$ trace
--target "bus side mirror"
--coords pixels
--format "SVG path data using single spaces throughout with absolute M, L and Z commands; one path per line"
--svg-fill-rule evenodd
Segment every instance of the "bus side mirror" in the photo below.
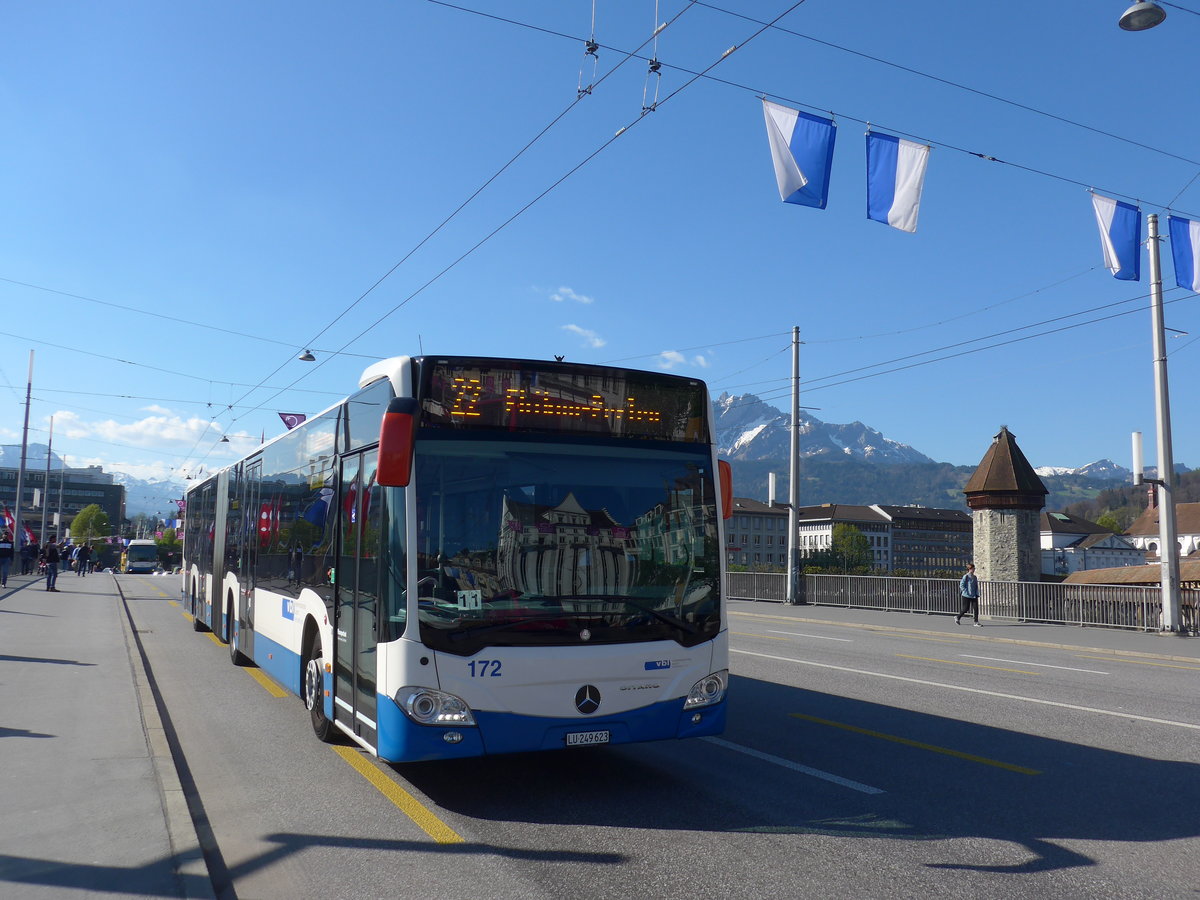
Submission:
M 381 422 L 378 464 L 376 478 L 378 484 L 391 487 L 405 487 L 410 481 L 414 448 L 415 426 L 418 404 L 414 398 L 397 397 L 391 399 Z
M 731 464 L 724 460 L 718 460 L 718 470 L 720 486 L 722 513 L 723 519 L 730 519 L 733 514 L 733 481 Z

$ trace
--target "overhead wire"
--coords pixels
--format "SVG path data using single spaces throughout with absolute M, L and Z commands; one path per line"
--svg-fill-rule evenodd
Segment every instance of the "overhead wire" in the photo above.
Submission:
M 1063 175 L 946 142 L 933 139 L 884 124 L 874 120 L 836 111 L 775 92 L 732 81 L 708 74 L 710 67 L 700 72 L 680 65 L 663 62 L 663 67 L 697 78 L 701 78 L 761 97 L 772 97 L 822 114 L 829 113 L 839 120 L 843 119 L 879 129 L 937 147 L 974 157 L 983 161 L 991 162 L 1088 190 L 1099 189 L 1107 195 L 1121 198 L 1163 209 L 1171 209 L 1171 205 L 1156 202 L 1108 187 L 1103 187 Z M 1200 161 L 1161 150 L 1152 146 L 1048 113 L 1035 107 L 1028 107 L 1029 111 L 1062 121 L 1144 149 L 1162 152 L 1179 160 L 1194 165 L 1200 165 Z M 570 36 L 515 20 L 503 18 L 439 0 L 425 0 L 433 3 L 469 13 L 495 19 L 521 27 L 528 27 L 540 32 L 576 40 Z M 1024 105 L 953 82 L 946 82 L 951 85 L 1019 107 Z M 764 24 L 760 19 L 748 18 L 751 22 L 763 24 L 763 30 L 776 27 L 775 20 Z M 627 52 L 620 48 L 602 45 L 603 49 L 610 49 L 616 52 Z M 936 78 L 918 70 L 913 70 L 914 74 Z M 699 0 L 695 0 L 696 5 L 702 5 Z M 796 32 L 799 37 L 808 37 Z
M 515 221 L 522 215 L 589 163 L 641 121 L 644 117 L 640 115 L 618 130 L 593 151 L 468 249 L 410 294 L 345 343 L 343 347 L 348 346 L 379 325 L 389 317 L 414 299 Z M 733 45 L 705 69 L 667 95 L 658 103 L 660 107 L 696 82 L 707 72 L 724 62 L 733 52 L 761 35 L 768 26 L 763 26 L 739 44 Z M 808 0 L 797 0 L 773 21 L 779 21 Z M 297 380 L 298 381 L 309 375 L 314 370 L 310 369 Z M 275 397 L 268 397 L 260 405 L 264 405 Z M 633 58 L 634 54 L 629 52 L 625 58 Z
M 435 236 L 477 197 L 530 149 L 587 96 L 631 59 L 636 58 L 636 52 L 652 39 L 647 39 L 634 51 L 629 53 L 600 78 L 590 85 L 587 92 L 579 92 L 576 97 L 515 154 L 480 185 L 447 216 L 369 287 L 312 337 L 313 342 L 331 328 L 368 296 L 430 240 Z M 480 242 L 415 293 L 342 346 L 343 350 L 381 322 L 456 265 L 460 261 L 480 246 Z M 688 4 L 674 16 L 667 25 L 677 20 L 694 4 L 695 0 L 688 0 Z M 311 374 L 322 366 L 326 360 L 321 360 L 316 367 L 310 367 L 298 381 Z M 283 369 L 289 360 L 283 363 L 263 379 L 264 382 Z M 253 390 L 238 398 L 238 403 L 246 399 Z M 278 394 L 263 400 L 259 407 L 269 402 Z

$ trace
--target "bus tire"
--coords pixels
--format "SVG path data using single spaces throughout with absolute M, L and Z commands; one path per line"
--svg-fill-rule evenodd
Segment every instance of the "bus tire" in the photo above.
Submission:
M 204 632 L 209 630 L 202 620 L 198 617 L 198 607 L 194 584 L 191 594 L 191 608 L 193 621 L 192 624 L 194 632 Z
M 252 660 L 239 649 L 237 643 L 237 631 L 232 598 L 229 599 L 228 622 L 228 645 L 232 664 L 236 666 L 246 666 L 251 664 Z
M 314 732 L 319 740 L 328 743 L 335 742 L 336 731 L 331 721 L 324 714 L 324 664 L 320 636 L 315 634 L 305 667 L 304 676 L 304 702 L 309 711 Z

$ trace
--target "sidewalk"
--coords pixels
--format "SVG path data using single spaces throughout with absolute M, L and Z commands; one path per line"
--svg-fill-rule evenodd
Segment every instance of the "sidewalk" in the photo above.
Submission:
M 82 578 L 69 571 L 59 576 L 57 594 L 44 590 L 44 579 L 11 574 L 0 596 L 0 738 L 4 738 L 2 780 L 5 816 L 0 817 L 0 894 L 6 898 L 137 897 L 213 897 L 212 889 L 138 649 L 114 575 L 97 573 Z
M 916 631 L 941 634 L 952 633 L 958 638 L 981 641 L 1035 645 L 1092 651 L 1189 663 L 1200 663 L 1200 638 L 1117 629 L 1024 623 L 1011 620 L 981 618 L 981 628 L 975 629 L 965 617 L 961 626 L 955 626 L 954 616 L 813 605 L 794 606 L 768 601 L 730 600 L 728 608 L 735 621 L 738 615 L 778 617 L 799 622 L 856 628 Z

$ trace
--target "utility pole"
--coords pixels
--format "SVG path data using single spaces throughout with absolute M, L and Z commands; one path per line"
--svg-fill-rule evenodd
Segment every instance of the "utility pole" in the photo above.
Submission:
M 800 552 L 798 540 L 798 525 L 800 465 L 800 410 L 799 327 L 794 325 L 792 332 L 792 404 L 791 415 L 789 475 L 788 554 L 787 589 L 786 602 L 790 605 L 797 605 L 803 602 L 800 587 Z
M 1157 214 L 1147 214 L 1153 341 L 1158 478 L 1154 480 L 1157 486 L 1159 506 L 1162 613 L 1162 630 L 1176 632 L 1181 629 L 1179 567 L 1174 488 L 1176 477 L 1174 472 L 1165 333 Z
M 42 502 L 42 516 L 39 541 L 41 546 L 45 545 L 46 535 L 47 514 L 50 503 L 50 475 L 53 435 L 54 417 L 51 416 L 50 421 L 49 442 L 47 446 L 47 453 Z
M 13 515 L 14 519 L 13 531 L 14 547 L 17 551 L 15 558 L 19 558 L 19 553 L 24 537 L 21 518 L 21 506 L 23 490 L 23 484 L 26 465 L 31 398 L 31 391 L 34 355 L 34 351 L 30 350 L 29 361 L 21 452 L 18 471 Z

